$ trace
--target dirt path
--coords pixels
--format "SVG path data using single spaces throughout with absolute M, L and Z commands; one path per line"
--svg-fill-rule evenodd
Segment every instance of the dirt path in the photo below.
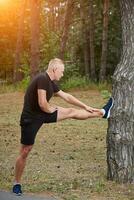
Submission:
M 25 194 L 20 197 L 21 196 L 16 196 L 13 194 L 8 192 L 0 191 L 0 200 L 19 200 L 17 199 L 21 200 L 19 199 L 24 200 L 58 200 L 58 199 L 53 197 L 49 195 L 45 195 L 44 197 L 40 197 L 36 195 L 37 196 L 33 195 L 27 195 Z

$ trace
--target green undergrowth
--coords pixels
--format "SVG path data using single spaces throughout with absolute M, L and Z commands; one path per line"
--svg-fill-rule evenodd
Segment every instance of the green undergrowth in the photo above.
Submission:
M 61 89 L 65 91 L 71 91 L 76 90 L 74 91 L 85 90 L 99 90 L 104 98 L 108 98 L 110 96 L 111 92 L 111 83 L 109 83 L 106 81 L 102 83 L 96 82 L 90 81 L 92 80 L 87 80 L 83 77 L 72 77 L 67 80 L 63 82 L 59 83 Z M 26 79 L 24 79 L 20 82 L 16 84 L 1 84 L 0 87 L 0 92 L 1 94 L 4 93 L 20 91 L 25 91 L 30 81 L 30 79 L 28 78 Z

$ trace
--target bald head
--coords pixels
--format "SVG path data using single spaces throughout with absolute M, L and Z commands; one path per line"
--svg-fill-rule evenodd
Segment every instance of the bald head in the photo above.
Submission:
M 58 58 L 55 58 L 51 60 L 50 61 L 48 65 L 48 71 L 50 72 L 57 69 L 58 68 L 64 68 L 64 64 L 62 60 Z
M 58 80 L 56 81 L 60 80 L 63 75 L 64 71 L 64 64 L 62 60 L 58 58 L 53 58 L 55 59 L 50 60 L 50 62 L 49 62 L 47 71 L 46 71 L 51 79 L 52 80 Z

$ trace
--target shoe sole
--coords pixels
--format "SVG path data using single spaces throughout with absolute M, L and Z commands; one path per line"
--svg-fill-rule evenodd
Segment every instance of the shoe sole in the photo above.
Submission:
M 14 192 L 12 193 L 17 196 L 21 196 L 22 194 L 23 193 L 18 193 L 18 194 Z

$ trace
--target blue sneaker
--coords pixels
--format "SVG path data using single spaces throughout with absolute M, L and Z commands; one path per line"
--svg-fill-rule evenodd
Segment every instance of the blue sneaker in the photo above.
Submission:
M 107 103 L 103 108 L 103 109 L 105 112 L 105 113 L 103 117 L 104 118 L 108 119 L 110 117 L 110 113 L 111 109 L 112 108 L 114 103 L 114 99 L 111 97 Z
M 21 196 L 22 194 L 21 185 L 19 184 L 17 184 L 13 186 L 13 191 L 12 189 L 13 193 L 14 193 L 18 196 Z

